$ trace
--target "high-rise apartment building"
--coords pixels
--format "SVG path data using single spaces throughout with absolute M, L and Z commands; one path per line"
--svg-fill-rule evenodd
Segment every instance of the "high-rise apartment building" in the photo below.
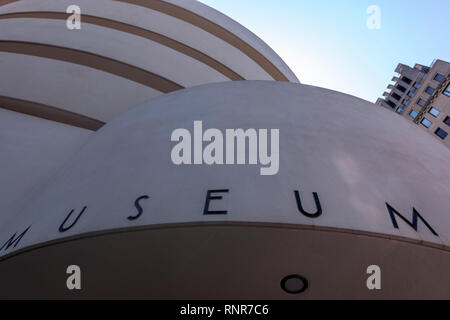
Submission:
M 450 149 L 450 75 L 450 63 L 440 60 L 435 60 L 430 67 L 418 64 L 412 68 L 403 64 L 399 64 L 395 70 L 399 75 L 392 78 L 395 83 L 387 86 L 392 91 L 383 93 L 384 99 L 379 98 L 376 103 L 381 106 L 385 107 L 412 121 L 441 141 Z

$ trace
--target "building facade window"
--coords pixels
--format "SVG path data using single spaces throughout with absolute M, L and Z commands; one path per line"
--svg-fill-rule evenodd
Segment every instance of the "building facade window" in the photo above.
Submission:
M 402 113 L 404 109 L 402 107 L 398 107 L 400 108 L 397 108 L 396 112 L 400 114 Z
M 395 100 L 399 101 L 401 98 L 398 94 L 394 93 L 391 94 L 391 95 Z
M 406 93 L 406 88 L 400 85 L 397 85 L 396 88 L 400 91 L 404 93 L 405 91 Z
M 433 95 L 435 91 L 435 88 L 433 88 L 429 86 L 428 86 L 425 91 L 427 93 L 430 95 Z
M 447 86 L 445 90 L 444 90 L 443 94 L 449 97 L 450 97 L 450 84 L 448 85 Z
M 407 99 L 403 99 L 402 104 L 405 106 L 407 106 L 409 102 L 409 100 Z
M 444 120 L 443 122 L 447 125 L 450 126 L 450 118 L 448 115 Z
M 448 133 L 444 130 L 440 128 L 438 128 L 435 132 L 435 134 L 439 137 L 444 140 L 448 135 Z
M 435 77 L 434 78 L 435 81 L 441 82 L 446 78 L 441 74 L 437 73 Z
M 418 114 L 418 112 L 414 110 L 411 110 L 410 114 L 409 112 L 410 118 L 411 116 L 414 120 L 417 116 Z
M 416 89 L 415 90 L 414 88 L 410 90 L 407 95 L 410 97 L 413 97 L 415 93 Z
M 412 83 L 412 80 L 404 76 L 402 77 L 402 81 L 408 84 L 408 85 Z
M 435 117 L 438 117 L 440 113 L 441 112 L 437 109 L 433 107 L 427 112 L 430 114 Z
M 429 120 L 425 118 L 421 121 L 421 124 L 427 128 L 429 128 L 432 124 L 433 123 Z
M 419 82 L 415 82 L 414 84 L 414 88 L 417 89 L 420 87 L 421 83 Z
M 426 105 L 426 101 L 423 99 L 419 99 L 417 103 L 419 105 L 422 107 L 424 107 Z
M 393 102 L 389 100 L 386 102 L 391 108 L 396 108 L 396 104 Z

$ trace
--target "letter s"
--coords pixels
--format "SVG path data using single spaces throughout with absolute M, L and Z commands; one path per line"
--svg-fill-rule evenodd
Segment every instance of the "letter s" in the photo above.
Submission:
M 135 206 L 138 211 L 138 214 L 135 216 L 129 216 L 127 219 L 131 221 L 134 220 L 138 219 L 142 214 L 143 213 L 143 209 L 140 204 L 139 202 L 144 199 L 149 199 L 149 196 L 145 195 L 144 195 L 135 200 Z

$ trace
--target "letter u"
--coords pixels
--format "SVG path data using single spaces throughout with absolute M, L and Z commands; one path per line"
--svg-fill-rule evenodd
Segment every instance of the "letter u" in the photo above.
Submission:
M 300 196 L 299 191 L 295 190 L 294 192 L 296 199 L 298 210 L 304 215 L 310 218 L 315 218 L 319 217 L 322 213 L 322 209 L 318 195 L 316 192 L 313 192 L 313 195 L 317 210 L 315 213 L 309 213 L 304 210 L 302 204 Z
M 70 226 L 66 227 L 64 227 L 64 226 L 67 221 L 71 216 L 74 211 L 73 208 L 68 215 L 64 220 L 62 224 L 61 224 L 59 228 L 59 232 L 64 232 L 72 228 L 77 222 L 86 209 L 87 208 L 85 205 L 74 221 Z

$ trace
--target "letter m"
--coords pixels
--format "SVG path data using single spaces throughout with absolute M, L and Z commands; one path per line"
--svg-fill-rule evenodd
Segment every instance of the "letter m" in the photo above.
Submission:
M 435 231 L 419 213 L 413 206 L 412 222 L 408 220 L 403 216 L 395 209 L 387 203 L 386 204 L 387 208 L 391 218 L 394 228 L 399 229 L 395 215 L 399 217 L 412 228 L 417 232 L 418 230 L 418 219 L 420 219 L 433 234 L 433 235 L 438 236 L 438 235 Z
M 15 248 L 22 238 L 30 228 L 32 226 L 30 226 L 18 236 L 16 238 L 17 232 L 12 235 L 10 239 L 3 244 L 0 248 L 0 251 L 4 249 L 4 251 L 8 250 L 12 245 L 14 245 L 13 248 Z

